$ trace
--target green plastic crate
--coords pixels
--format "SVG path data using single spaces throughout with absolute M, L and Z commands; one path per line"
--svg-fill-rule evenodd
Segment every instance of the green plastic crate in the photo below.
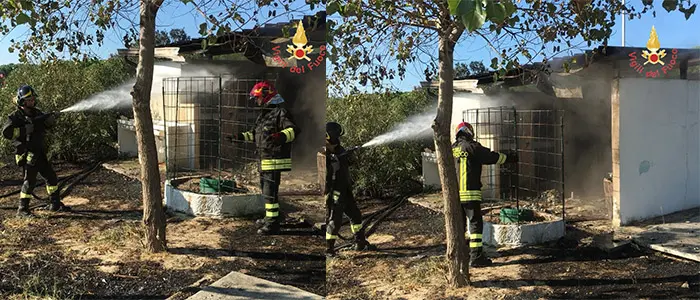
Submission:
M 530 221 L 534 220 L 534 211 L 527 209 L 520 209 L 520 210 L 512 208 L 504 208 L 500 210 L 500 220 L 502 224 L 518 223 L 520 221 Z
M 208 193 L 229 192 L 233 192 L 235 188 L 235 182 L 232 180 L 222 180 L 206 177 L 200 178 L 200 193 Z

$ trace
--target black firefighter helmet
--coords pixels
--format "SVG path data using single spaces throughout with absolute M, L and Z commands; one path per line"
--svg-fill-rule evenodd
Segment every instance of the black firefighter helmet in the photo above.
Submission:
M 326 123 L 326 140 L 330 142 L 332 144 L 338 144 L 339 142 L 339 138 L 344 135 L 344 131 L 341 125 L 336 122 L 330 122 Z
M 25 102 L 26 99 L 32 97 L 36 98 L 38 96 L 34 89 L 29 85 L 23 85 L 18 89 L 17 93 L 17 97 L 15 100 L 15 104 L 19 106 L 24 106 Z

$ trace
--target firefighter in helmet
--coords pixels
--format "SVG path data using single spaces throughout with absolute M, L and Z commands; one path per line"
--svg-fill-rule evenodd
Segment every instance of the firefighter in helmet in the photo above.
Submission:
M 292 165 L 291 153 L 292 149 L 292 143 L 301 132 L 289 111 L 284 107 L 285 101 L 278 93 L 273 85 L 269 81 L 257 82 L 250 92 L 250 100 L 263 107 L 256 121 L 255 127 L 250 131 L 239 133 L 234 137 L 238 140 L 251 141 L 255 143 L 260 157 L 260 181 L 262 193 L 265 200 L 265 218 L 258 221 L 264 225 L 258 230 L 258 234 L 274 234 L 279 233 L 281 220 L 278 194 L 282 171 L 291 171 Z
M 484 255 L 482 240 L 483 226 L 483 219 L 481 211 L 482 191 L 481 174 L 483 165 L 498 164 L 517 162 L 517 157 L 516 153 L 510 151 L 498 152 L 493 151 L 474 140 L 474 130 L 471 124 L 463 122 L 456 127 L 456 140 L 452 147 L 454 157 L 458 160 L 459 180 L 459 195 L 463 217 L 469 220 L 469 232 L 470 266 L 477 267 L 488 266 L 493 262 Z
M 364 229 L 362 226 L 362 215 L 353 196 L 352 189 L 352 182 L 349 169 L 352 160 L 351 155 L 340 143 L 340 137 L 344 135 L 344 131 L 341 125 L 335 122 L 328 122 L 326 125 L 326 145 L 325 149 L 326 163 L 326 174 L 325 189 L 324 193 L 326 201 L 326 240 L 327 244 L 326 255 L 330 257 L 335 255 L 334 247 L 343 219 L 344 214 L 348 216 L 350 220 L 350 228 L 354 235 L 354 248 L 359 251 L 374 248 L 365 238 Z
M 70 207 L 66 206 L 60 201 L 57 176 L 47 157 L 47 148 L 45 143 L 46 131 L 54 126 L 59 113 L 55 112 L 46 114 L 36 108 L 37 94 L 31 86 L 23 85 L 18 89 L 17 96 L 13 101 L 17 108 L 7 119 L 2 128 L 2 136 L 10 140 L 15 147 L 15 158 L 17 165 L 24 168 L 24 181 L 21 189 L 19 205 L 17 215 L 21 217 L 32 216 L 29 205 L 33 190 L 36 186 L 37 174 L 41 175 L 47 182 L 46 188 L 51 202 L 50 211 L 69 211 Z

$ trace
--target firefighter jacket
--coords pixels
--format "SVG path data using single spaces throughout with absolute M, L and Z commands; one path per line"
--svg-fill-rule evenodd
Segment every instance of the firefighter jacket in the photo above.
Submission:
M 477 142 L 464 136 L 459 136 L 456 141 L 452 146 L 453 154 L 458 163 L 458 173 L 460 202 L 478 201 L 482 201 L 482 194 L 481 190 L 482 186 L 481 177 L 483 165 L 498 164 L 502 164 L 516 161 L 516 156 L 493 151 Z
M 292 148 L 292 143 L 300 132 L 288 110 L 280 104 L 271 104 L 266 106 L 256 120 L 256 124 L 253 130 L 242 133 L 244 140 L 249 141 L 254 141 L 261 159 L 260 164 L 261 171 L 290 171 L 292 166 L 291 152 Z M 275 142 L 274 134 L 281 136 L 282 142 Z
M 48 114 L 44 114 L 40 109 L 33 108 L 29 116 L 19 109 L 9 115 L 2 127 L 2 133 L 3 137 L 11 141 L 15 148 L 16 162 L 18 165 L 22 165 L 27 161 L 32 161 L 32 158 L 38 155 L 45 156 L 47 152 L 47 147 L 45 141 L 47 130 L 54 126 L 55 119 Z M 33 127 L 30 134 L 27 133 L 28 129 L 28 125 Z
M 346 153 L 346 149 L 340 145 L 337 145 L 334 151 L 326 150 L 326 175 L 324 195 L 333 192 L 333 198 L 336 203 L 341 193 L 349 193 L 352 189 L 353 184 L 349 167 L 353 162 L 352 153 Z

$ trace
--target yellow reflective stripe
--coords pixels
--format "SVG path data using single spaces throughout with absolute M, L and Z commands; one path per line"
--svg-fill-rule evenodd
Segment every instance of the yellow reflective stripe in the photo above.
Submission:
M 341 193 L 338 191 L 333 191 L 333 199 L 334 201 L 338 201 L 340 197 Z
M 270 211 L 266 211 L 266 217 L 277 217 L 279 216 L 279 212 L 277 211 L 274 212 Z
M 291 157 L 286 159 L 263 159 L 261 162 L 261 169 L 264 170 L 274 170 L 287 169 L 291 169 L 292 165 Z
M 18 163 L 23 159 L 25 155 L 23 154 L 19 155 L 18 153 L 16 156 L 16 163 Z
M 338 236 L 336 235 L 331 235 L 333 234 L 326 233 L 326 240 L 333 240 L 338 238 Z
M 507 155 L 502 153 L 499 153 L 499 158 L 497 162 L 497 164 L 501 164 L 505 163 L 506 159 L 507 159 Z
M 481 201 L 482 199 L 482 191 L 478 190 L 469 190 L 467 191 L 460 191 L 460 200 L 461 202 L 474 201 Z
M 480 239 L 482 238 L 482 234 L 470 234 L 470 239 Z
M 20 128 L 14 128 L 13 133 L 13 135 L 12 139 L 17 139 L 20 135 Z
M 294 140 L 295 138 L 295 134 L 293 128 L 288 128 L 281 131 L 287 137 L 286 142 L 290 142 Z
M 50 195 L 57 191 L 58 187 L 56 186 L 46 186 L 47 193 Z
M 461 162 L 460 160 L 460 181 L 459 185 L 460 189 L 460 193 L 467 191 L 467 181 L 468 173 L 467 166 L 467 162 L 462 160 Z
M 27 162 L 31 162 L 33 160 L 34 154 L 32 152 L 28 152 L 27 157 Z
M 354 233 L 358 232 L 362 227 L 362 224 L 352 224 L 351 227 L 351 231 Z
M 252 141 L 254 140 L 254 136 L 252 132 L 244 132 L 243 134 L 245 142 L 246 141 Z
M 470 248 L 476 248 L 483 247 L 483 243 L 481 242 L 470 242 L 470 245 L 469 243 Z
M 275 209 L 279 208 L 279 203 L 266 203 L 265 205 L 265 209 Z
M 460 147 L 456 147 L 452 149 L 454 157 L 459 158 L 459 185 L 460 193 L 467 190 L 467 176 L 468 178 L 467 162 L 466 158 L 468 157 L 468 152 L 462 151 Z
M 30 194 L 25 193 L 21 192 L 20 195 L 20 199 L 23 199 L 32 198 L 32 195 Z

